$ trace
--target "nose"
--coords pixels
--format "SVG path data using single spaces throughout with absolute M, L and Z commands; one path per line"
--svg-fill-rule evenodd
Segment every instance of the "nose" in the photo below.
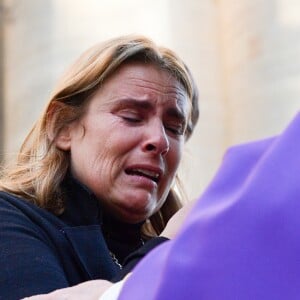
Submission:
M 147 128 L 145 135 L 146 137 L 143 144 L 143 151 L 155 154 L 165 155 L 168 153 L 169 149 L 170 146 L 168 137 L 165 131 L 165 129 L 162 123 L 160 122 L 155 122 L 157 123 L 153 124 Z

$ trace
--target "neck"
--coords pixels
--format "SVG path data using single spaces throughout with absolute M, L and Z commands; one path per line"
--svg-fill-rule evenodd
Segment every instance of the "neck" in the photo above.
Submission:
M 109 249 L 116 257 L 121 264 L 124 259 L 127 256 L 132 252 L 144 244 L 141 235 L 141 228 L 144 223 L 133 224 L 129 224 L 116 219 L 107 213 L 103 213 L 103 221 L 102 228 L 103 232 L 107 245 Z

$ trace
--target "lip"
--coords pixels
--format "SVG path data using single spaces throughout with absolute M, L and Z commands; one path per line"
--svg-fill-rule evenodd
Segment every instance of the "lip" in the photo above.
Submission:
M 134 165 L 130 165 L 125 168 L 125 173 L 128 174 L 128 170 L 135 170 L 133 169 L 145 170 L 147 172 L 152 172 L 158 174 L 158 176 L 156 181 L 157 185 L 161 179 L 164 172 L 163 173 L 163 169 L 157 166 L 152 165 L 148 164 L 132 164 Z

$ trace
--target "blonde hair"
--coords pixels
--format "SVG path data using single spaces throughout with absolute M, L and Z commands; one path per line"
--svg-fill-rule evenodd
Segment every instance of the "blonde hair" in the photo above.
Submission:
M 0 182 L 0 189 L 24 198 L 58 215 L 64 210 L 64 201 L 60 187 L 69 167 L 69 153 L 61 150 L 55 146 L 54 141 L 60 130 L 69 123 L 81 117 L 89 99 L 97 89 L 101 88 L 101 84 L 124 63 L 130 61 L 140 61 L 152 64 L 168 72 L 178 80 L 186 91 L 192 107 L 185 135 L 186 140 L 190 137 L 198 119 L 198 98 L 197 89 L 190 73 L 183 61 L 173 52 L 169 49 L 157 46 L 154 42 L 144 36 L 124 36 L 98 44 L 84 52 L 64 75 L 59 82 L 42 115 L 27 136 L 22 145 L 15 164 L 3 172 Z M 161 232 L 169 219 L 181 206 L 180 200 L 181 194 L 175 191 L 173 186 L 164 204 L 158 212 L 150 218 L 150 222 L 145 223 L 144 233 L 148 235 L 155 235 Z M 175 183 L 181 192 L 180 182 L 177 176 Z

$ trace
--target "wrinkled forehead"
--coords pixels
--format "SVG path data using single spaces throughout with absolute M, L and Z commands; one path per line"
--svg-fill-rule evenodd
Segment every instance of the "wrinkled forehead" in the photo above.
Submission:
M 103 89 L 104 87 L 110 88 L 112 92 L 120 93 L 128 97 L 136 95 L 140 97 L 150 98 L 165 102 L 173 103 L 188 116 L 191 109 L 191 102 L 188 96 L 188 93 L 181 81 L 173 75 L 171 71 L 153 63 L 131 62 L 122 64 L 104 83 Z

